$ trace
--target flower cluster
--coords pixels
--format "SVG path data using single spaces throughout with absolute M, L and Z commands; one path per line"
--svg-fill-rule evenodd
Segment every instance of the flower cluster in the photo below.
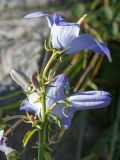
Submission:
M 46 16 L 50 30 L 50 36 L 49 44 L 48 48 L 45 42 L 45 49 L 52 52 L 50 59 L 46 65 L 44 69 L 42 74 L 35 75 L 29 79 L 22 71 L 13 70 L 10 72 L 11 76 L 22 88 L 25 93 L 26 93 L 27 99 L 22 102 L 20 106 L 20 110 L 25 110 L 27 114 L 27 120 L 25 119 L 24 121 L 32 124 L 32 129 L 25 136 L 23 140 L 23 146 L 25 147 L 29 140 L 32 135 L 38 130 L 39 137 L 38 154 L 38 159 L 44 160 L 48 160 L 47 156 L 52 157 L 51 153 L 48 150 L 51 143 L 52 136 L 51 132 L 51 122 L 56 122 L 60 128 L 60 132 L 70 127 L 72 118 L 75 112 L 78 110 L 94 109 L 108 106 L 111 102 L 111 97 L 110 93 L 103 91 L 95 91 L 79 92 L 70 94 L 70 86 L 67 77 L 63 74 L 56 76 L 50 72 L 48 73 L 49 70 L 51 70 L 51 65 L 56 59 L 61 58 L 61 54 L 73 54 L 85 49 L 88 49 L 98 53 L 100 55 L 105 54 L 110 61 L 112 60 L 110 54 L 108 47 L 103 43 L 98 41 L 90 36 L 91 35 L 85 34 L 79 35 L 80 29 L 80 25 L 84 19 L 86 15 L 85 15 L 76 23 L 67 22 L 60 16 L 57 13 L 53 14 L 48 14 L 41 12 L 36 12 L 28 15 L 24 18 L 32 18 L 37 17 Z M 48 134 L 46 134 L 46 130 L 48 127 Z M 28 112 L 32 113 L 32 116 L 30 113 L 30 116 Z M 1 144 L 0 147 L 4 147 Z

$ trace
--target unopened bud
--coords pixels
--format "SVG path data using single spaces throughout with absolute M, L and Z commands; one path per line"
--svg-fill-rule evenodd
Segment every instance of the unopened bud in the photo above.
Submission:
M 30 81 L 28 77 L 22 72 L 17 70 L 11 70 L 10 74 L 12 78 L 16 83 L 22 87 L 22 89 L 26 91 L 29 87 L 30 85 Z
M 32 75 L 31 77 L 31 81 L 34 89 L 40 89 L 40 82 L 39 84 L 38 80 L 35 75 Z
M 78 24 L 80 25 L 84 20 L 86 18 L 87 14 L 86 14 L 82 16 L 77 23 Z

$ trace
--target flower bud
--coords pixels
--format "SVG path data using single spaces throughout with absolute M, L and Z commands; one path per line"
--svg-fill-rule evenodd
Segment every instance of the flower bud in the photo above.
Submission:
M 111 97 L 110 93 L 103 91 L 86 91 L 88 92 L 84 92 L 76 93 L 72 95 L 68 98 L 69 104 L 70 102 L 70 107 L 72 107 L 76 110 L 81 110 L 92 109 L 104 107 L 108 106 L 111 102 Z
M 11 70 L 10 74 L 12 78 L 17 84 L 21 86 L 24 91 L 26 91 L 30 85 L 30 80 L 29 79 L 23 72 L 16 70 L 12 69 L 14 70 Z
M 33 88 L 37 90 L 38 89 L 40 89 L 40 84 L 37 79 L 35 75 L 33 75 L 31 76 L 31 80 L 33 87 Z

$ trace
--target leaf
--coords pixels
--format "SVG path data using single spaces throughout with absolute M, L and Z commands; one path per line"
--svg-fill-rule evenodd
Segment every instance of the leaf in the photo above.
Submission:
M 53 114 L 51 114 L 49 115 L 53 118 L 60 128 L 63 128 L 63 126 L 60 118 Z
M 27 144 L 30 139 L 37 130 L 38 129 L 33 129 L 29 131 L 28 131 L 24 137 L 23 141 L 23 145 L 25 148 Z
M 45 160 L 52 160 L 52 157 L 50 153 L 48 152 L 44 152 L 44 154 Z

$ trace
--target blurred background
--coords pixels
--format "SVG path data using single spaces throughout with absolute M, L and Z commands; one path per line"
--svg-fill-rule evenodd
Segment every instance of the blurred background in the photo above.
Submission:
M 39 70 L 42 72 L 45 65 L 50 56 L 43 48 L 44 38 L 48 36 L 49 31 L 46 20 L 45 18 L 38 18 L 30 20 L 24 20 L 23 18 L 26 14 L 37 11 L 43 11 L 49 13 L 57 12 L 69 21 L 74 22 L 78 21 L 81 16 L 87 13 L 88 15 L 81 27 L 81 33 L 88 33 L 95 37 L 98 41 L 104 41 L 110 49 L 113 62 L 109 63 L 106 57 L 98 55 L 90 51 L 83 51 L 79 54 L 68 56 L 64 56 L 63 64 L 56 62 L 53 67 L 57 74 L 64 73 L 68 76 L 71 86 L 71 93 L 78 91 L 93 90 L 102 90 L 109 91 L 112 95 L 112 103 L 109 107 L 95 110 L 79 111 L 74 116 L 71 127 L 66 132 L 61 142 L 54 146 L 56 160 L 120 160 L 120 1 L 118 0 L 42 0 L 0 0 L 0 109 L 3 113 L 3 116 L 18 114 L 20 101 L 24 99 L 25 97 L 21 90 L 12 80 L 9 73 L 12 68 L 22 70 L 29 76 Z M 15 122 L 11 121 L 12 126 L 19 125 L 15 129 L 12 135 L 9 135 L 8 144 L 21 152 L 23 151 L 22 144 L 22 140 L 25 133 L 29 130 L 30 126 L 26 127 L 26 125 L 20 121 Z M 33 160 L 36 154 L 35 150 L 30 148 L 35 144 L 36 136 L 30 141 L 29 146 L 21 157 L 21 160 Z M 0 160 L 5 160 L 4 155 L 0 151 Z

